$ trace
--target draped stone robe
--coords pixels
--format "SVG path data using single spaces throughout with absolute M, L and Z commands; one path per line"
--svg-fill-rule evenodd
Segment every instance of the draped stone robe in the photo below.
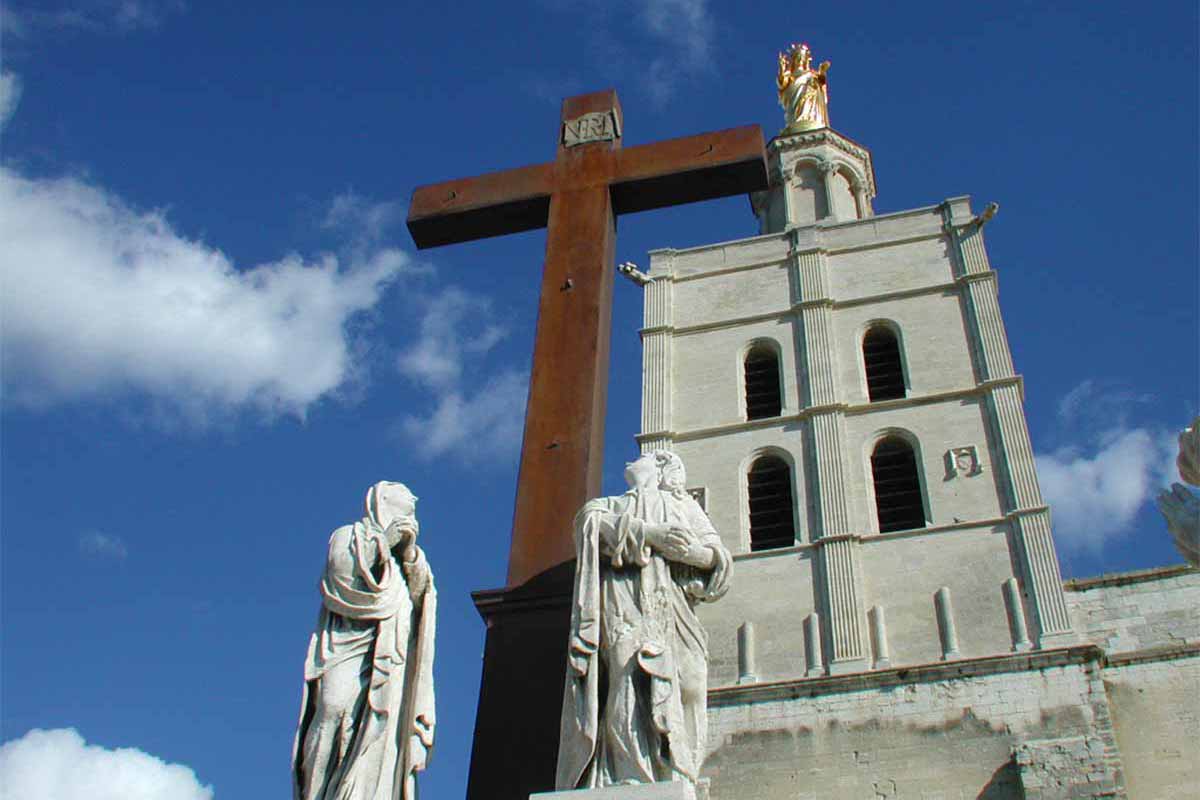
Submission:
M 305 663 L 305 683 L 300 720 L 293 751 L 294 797 L 298 800 L 408 800 L 412 784 L 407 751 L 412 736 L 418 737 L 422 746 L 431 749 L 435 722 L 432 667 L 437 594 L 420 549 L 415 572 L 427 575 L 424 585 L 410 587 L 377 522 L 368 517 L 350 526 L 343 526 L 331 534 L 326 570 L 321 582 L 322 606 Z M 345 696 L 345 686 L 358 690 L 335 725 L 318 723 L 322 692 L 335 691 Z M 335 683 L 325 685 L 337 671 Z
M 701 508 L 688 494 L 646 489 L 588 502 L 575 518 L 577 565 L 556 784 L 561 789 L 679 780 L 696 781 L 705 754 L 707 669 L 707 636 L 693 610 L 696 602 L 720 599 L 727 589 L 732 558 Z M 645 522 L 671 523 L 687 529 L 716 553 L 712 570 L 701 570 L 669 561 L 647 545 L 642 527 Z M 601 681 L 607 686 L 605 706 L 600 708 Z

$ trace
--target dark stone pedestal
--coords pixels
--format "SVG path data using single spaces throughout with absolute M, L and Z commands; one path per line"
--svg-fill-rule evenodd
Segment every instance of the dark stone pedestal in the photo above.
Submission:
M 554 787 L 574 571 L 574 560 L 552 568 L 516 588 L 473 592 L 473 599 L 487 626 L 484 660 L 466 800 L 526 800 L 531 793 L 552 791 Z

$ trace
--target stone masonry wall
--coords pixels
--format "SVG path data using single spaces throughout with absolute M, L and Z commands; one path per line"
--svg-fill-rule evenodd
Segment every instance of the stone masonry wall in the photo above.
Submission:
M 1178 566 L 1065 582 L 1066 597 L 1076 629 L 1082 639 L 1100 645 L 1109 656 L 1151 648 L 1177 645 L 1200 644 L 1200 571 Z
M 1115 734 L 1120 749 L 1130 798 L 1179 798 L 1197 795 L 1200 784 L 1200 571 L 1178 566 L 1065 582 L 1067 601 L 1079 636 L 1104 648 L 1108 661 L 1102 675 L 1111 706 Z
M 1165 800 L 1200 796 L 1200 652 L 1190 656 L 1138 663 L 1110 665 L 1102 674 L 1109 698 L 1117 742 L 1121 753 L 1129 796 L 1138 800 L 1158 798 Z
M 1010 656 L 944 665 L 749 687 L 734 687 L 710 692 L 709 755 L 704 772 L 711 777 L 713 800 L 812 800 L 830 798 L 913 798 L 917 800 L 1016 800 L 1025 796 L 1045 798 L 1125 797 L 1097 650 L 1085 646 L 1031 657 Z

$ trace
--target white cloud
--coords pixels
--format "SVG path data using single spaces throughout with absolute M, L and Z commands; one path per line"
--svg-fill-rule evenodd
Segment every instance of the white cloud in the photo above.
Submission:
M 0 71 L 0 131 L 4 128 L 15 111 L 20 99 L 22 88 L 19 78 L 13 72 Z
M 182 11 L 186 5 L 180 0 L 85 0 L 71 3 L 55 2 L 24 3 L 20 4 L 6 3 L 2 19 L 5 32 L 13 36 L 25 38 L 41 31 L 84 31 L 92 33 L 121 33 L 158 28 L 172 14 Z
M 134 748 L 107 749 L 94 745 L 88 745 L 74 728 L 49 730 L 33 729 L 23 736 L 0 746 L 0 785 L 6 798 L 29 800 L 213 800 L 213 788 L 199 784 L 193 769 L 180 764 L 171 764 Z
M 1111 382 L 1102 383 L 1092 379 L 1086 379 L 1072 389 L 1059 400 L 1057 412 L 1060 423 L 1070 426 L 1107 429 L 1127 426 L 1127 421 L 1135 408 L 1153 401 L 1153 395 L 1131 391 Z
M 1093 437 L 1086 448 L 1070 447 L 1036 457 L 1041 485 L 1045 496 L 1051 507 L 1056 538 L 1067 549 L 1099 552 L 1107 542 L 1130 533 L 1134 518 L 1145 504 L 1153 500 L 1159 489 L 1169 484 L 1174 478 L 1175 439 L 1170 433 L 1146 428 L 1115 428 Z
M 714 68 L 713 49 L 716 27 L 708 0 L 625 0 L 621 2 L 596 3 L 579 0 L 541 0 L 542 4 L 559 13 L 569 15 L 572 24 L 584 31 L 584 56 L 607 65 L 605 70 L 620 83 L 636 83 L 655 107 L 662 108 L 673 98 L 681 83 Z M 577 93 L 583 87 L 577 74 L 560 72 L 548 78 L 543 75 L 530 76 L 521 82 L 524 89 L 538 99 L 559 102 L 564 96 Z
M 529 374 L 509 369 L 500 373 L 489 380 L 473 394 L 468 396 L 456 389 L 439 393 L 434 411 L 426 416 L 407 415 L 402 421 L 402 430 L 418 448 L 419 455 L 427 459 L 452 454 L 469 463 L 499 459 L 513 454 L 522 435 Z
M 644 29 L 658 45 L 656 49 L 663 53 L 652 60 L 642 76 L 643 84 L 652 102 L 660 107 L 669 101 L 681 79 L 709 68 L 714 26 L 706 0 L 644 0 L 639 18 Z
M 380 241 L 386 232 L 404 216 L 405 208 L 403 204 L 393 201 L 374 202 L 352 191 L 347 191 L 334 198 L 321 224 L 327 230 L 337 231 L 349 237 L 357 245 L 372 245 Z
M 128 557 L 128 550 L 124 541 L 119 537 L 103 533 L 99 531 L 88 531 L 80 536 L 79 541 L 80 551 L 85 555 L 104 558 L 109 558 L 122 561 Z
M 462 377 L 465 355 L 484 355 L 507 335 L 507 330 L 495 322 L 489 299 L 450 286 L 433 297 L 420 299 L 425 303 L 422 316 L 419 341 L 399 355 L 398 368 L 402 374 L 435 391 L 445 391 L 457 386 Z
M 465 375 L 479 375 L 479 363 L 507 334 L 507 328 L 496 322 L 489 300 L 451 286 L 432 298 L 425 299 L 418 340 L 398 357 L 397 366 L 401 374 L 434 394 L 434 410 L 427 415 L 409 415 L 402 420 L 400 429 L 426 459 L 452 453 L 470 462 L 502 457 L 512 452 L 520 438 L 523 427 L 528 374 L 517 370 L 504 370 L 483 381 L 475 381 L 477 388 L 473 393 L 465 388 Z
M 237 269 L 221 251 L 175 233 L 161 212 L 137 212 L 103 189 L 73 179 L 31 180 L 5 168 L 0 176 L 0 322 L 2 329 L 3 384 L 7 401 L 34 407 L 135 391 L 200 420 L 213 412 L 252 408 L 270 415 L 284 413 L 303 416 L 310 407 L 354 378 L 348 323 L 358 314 L 374 307 L 388 284 L 408 268 L 408 258 L 398 250 L 376 249 L 346 260 L 327 255 L 308 261 L 296 255 L 248 269 Z

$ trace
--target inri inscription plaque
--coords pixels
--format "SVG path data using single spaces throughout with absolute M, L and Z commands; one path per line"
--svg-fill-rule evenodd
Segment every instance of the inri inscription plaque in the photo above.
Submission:
M 591 142 L 615 140 L 620 134 L 620 121 L 615 110 L 588 113 L 563 122 L 563 143 L 565 147 L 571 147 Z

